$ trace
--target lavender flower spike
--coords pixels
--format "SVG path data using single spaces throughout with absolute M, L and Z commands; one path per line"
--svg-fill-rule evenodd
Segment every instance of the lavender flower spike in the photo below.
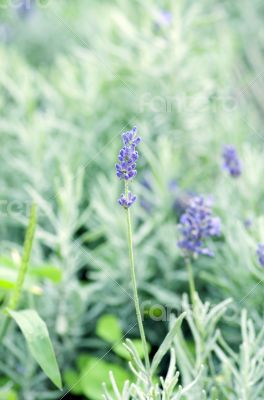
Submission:
M 119 161 L 116 165 L 116 174 L 119 179 L 126 181 L 126 191 L 124 195 L 123 193 L 118 201 L 121 206 L 125 208 L 129 208 L 136 200 L 136 197 L 132 193 L 128 191 L 128 181 L 132 180 L 136 176 L 137 172 L 136 167 L 136 163 L 138 159 L 138 153 L 136 150 L 137 145 L 141 142 L 141 138 L 137 136 L 137 128 L 135 127 L 130 131 L 126 132 L 122 134 L 123 146 L 119 153 L 118 159 Z
M 237 152 L 234 146 L 230 145 L 225 145 L 223 151 L 222 155 L 223 159 L 223 168 L 228 171 L 231 176 L 234 177 L 238 177 L 241 175 L 242 171 L 242 165 L 237 153 Z
M 212 204 L 212 201 L 201 196 L 196 197 L 191 199 L 187 207 L 185 212 L 180 219 L 180 231 L 182 235 L 182 239 L 178 243 L 179 247 L 183 249 L 187 254 L 192 255 L 202 254 L 206 255 L 213 256 L 213 252 L 205 246 L 205 239 L 215 236 L 220 236 L 221 226 L 220 219 L 213 216 L 211 208 Z
M 137 134 L 137 130 L 135 126 L 132 130 L 127 132 L 122 135 L 124 145 L 122 149 L 120 150 L 118 158 L 120 162 L 116 164 L 116 174 L 120 179 L 129 180 L 133 179 L 137 175 L 136 166 L 136 162 L 138 159 L 138 153 L 136 150 L 136 146 L 141 142 L 141 138 L 136 136 Z
M 260 265 L 264 267 L 264 243 L 259 243 L 257 249 L 257 251 L 256 251 Z

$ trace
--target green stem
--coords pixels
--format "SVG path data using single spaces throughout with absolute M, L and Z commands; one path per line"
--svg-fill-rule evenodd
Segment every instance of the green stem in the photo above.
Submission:
M 195 292 L 196 294 L 194 278 L 193 274 L 192 265 L 190 260 L 189 257 L 185 257 L 185 262 L 187 267 L 189 280 L 189 285 L 190 295 L 193 307 L 194 307 L 195 303 Z
M 133 247 L 132 231 L 130 211 L 129 209 L 126 209 L 127 223 L 128 237 L 129 253 L 130 265 L 132 285 L 133 289 L 134 301 L 139 330 L 144 351 L 145 362 L 147 371 L 150 375 L 150 364 L 147 344 L 144 329 L 140 308 L 138 293 L 136 276 L 134 260 Z M 125 189 L 126 197 L 128 196 L 128 186 L 126 181 Z
M 34 237 L 36 227 L 37 215 L 36 205 L 32 204 L 30 215 L 29 223 L 27 229 L 23 248 L 23 252 L 22 259 L 16 283 L 7 306 L 7 310 L 14 310 L 17 308 L 20 298 L 29 263 Z M 5 314 L 3 321 L 0 331 L 0 343 L 2 342 L 5 336 L 9 326 L 10 320 L 9 316 Z

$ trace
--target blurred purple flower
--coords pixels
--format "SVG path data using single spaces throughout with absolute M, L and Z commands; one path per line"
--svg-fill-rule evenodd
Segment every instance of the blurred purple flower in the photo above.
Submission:
M 241 175 L 242 171 L 242 165 L 237 153 L 237 151 L 235 147 L 231 145 L 225 145 L 223 149 L 222 158 L 223 156 L 223 168 L 228 171 L 231 176 L 234 177 L 238 177 Z
M 182 239 L 178 243 L 179 247 L 186 251 L 187 253 L 192 255 L 201 254 L 213 256 L 213 252 L 205 246 L 205 239 L 215 236 L 220 236 L 221 227 L 220 218 L 212 216 L 212 201 L 201 196 L 196 197 L 191 199 L 185 212 L 180 219 L 180 231 L 182 235 Z
M 249 218 L 248 218 L 244 220 L 244 225 L 247 229 L 251 228 L 252 224 L 253 224 L 253 220 Z
M 264 267 L 264 243 L 259 243 L 257 247 L 257 251 L 256 251 L 260 265 Z
M 157 24 L 160 26 L 166 27 L 170 25 L 172 23 L 172 19 L 173 17 L 171 12 L 167 10 L 160 10 L 157 17 Z
M 18 12 L 21 17 L 25 17 L 29 15 L 30 15 L 31 11 L 32 12 L 35 5 L 35 1 L 33 0 L 22 0 L 18 6 Z
M 168 184 L 168 188 L 170 192 L 174 193 L 179 189 L 179 185 L 177 181 L 175 180 L 170 180 Z
M 143 177 L 140 181 L 141 185 L 146 189 L 149 191 L 152 191 L 153 189 L 152 185 L 153 187 L 151 176 L 152 175 L 148 172 L 149 173 L 145 173 Z

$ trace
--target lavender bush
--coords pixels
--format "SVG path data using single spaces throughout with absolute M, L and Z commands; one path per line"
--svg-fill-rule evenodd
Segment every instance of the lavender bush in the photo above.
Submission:
M 0 345 L 0 400 L 42 400 L 66 398 L 101 399 L 105 382 L 104 395 L 108 398 L 181 398 L 185 400 L 262 400 L 263 310 L 263 195 L 263 77 L 263 6 L 260 0 L 237 2 L 200 1 L 136 2 L 116 0 L 105 2 L 79 0 L 75 2 L 30 1 L 30 12 L 19 11 L 19 2 L 0 0 L 0 110 L 1 174 L 0 219 L 1 244 L 0 261 L 0 330 L 6 315 L 6 307 L 16 286 L 22 259 L 25 228 L 28 223 L 32 201 L 38 206 L 38 224 L 31 256 L 15 312 L 27 309 L 35 310 L 46 323 L 62 377 L 63 393 L 50 381 L 22 337 L 19 327 L 12 322 Z M 136 272 L 135 288 L 138 292 L 137 312 L 141 333 L 138 327 L 129 269 Z M 117 173 L 119 179 L 114 179 L 113 168 L 119 153 Z M 134 122 L 143 140 L 138 142 Z M 131 229 L 129 246 L 126 218 Z M 120 152 L 120 132 L 125 133 Z M 129 265 L 131 255 L 135 262 Z

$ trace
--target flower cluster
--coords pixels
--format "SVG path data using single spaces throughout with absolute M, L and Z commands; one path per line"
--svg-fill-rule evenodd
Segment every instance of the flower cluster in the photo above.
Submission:
M 116 165 L 116 173 L 117 177 L 121 180 L 129 181 L 135 177 L 137 173 L 136 167 L 136 163 L 138 159 L 138 153 L 136 150 L 137 145 L 140 143 L 141 139 L 140 137 L 137 137 L 137 128 L 135 127 L 130 131 L 126 132 L 122 134 L 123 146 L 119 153 L 118 159 L 119 161 Z M 122 194 L 118 201 L 120 205 L 125 208 L 129 208 L 136 200 L 136 196 L 129 192 L 125 194 Z
M 259 243 L 257 249 L 256 254 L 257 252 L 258 259 L 260 264 L 264 267 L 264 243 Z
M 241 175 L 242 171 L 242 166 L 241 161 L 240 161 L 236 150 L 234 146 L 230 145 L 225 145 L 223 151 L 222 155 L 223 159 L 223 168 L 228 171 L 231 176 L 234 177 L 238 177 Z
M 131 207 L 136 200 L 136 196 L 131 193 L 133 192 L 128 191 L 127 197 L 122 193 L 118 201 L 118 202 L 122 207 L 127 208 Z
M 201 254 L 213 256 L 213 252 L 205 246 L 204 242 L 207 238 L 220 235 L 221 226 L 219 217 L 213 217 L 211 208 L 212 204 L 212 201 L 201 196 L 198 196 L 191 199 L 185 212 L 180 219 L 180 231 L 182 235 L 182 240 L 178 242 L 179 247 L 186 251 L 187 253 L 192 255 Z

